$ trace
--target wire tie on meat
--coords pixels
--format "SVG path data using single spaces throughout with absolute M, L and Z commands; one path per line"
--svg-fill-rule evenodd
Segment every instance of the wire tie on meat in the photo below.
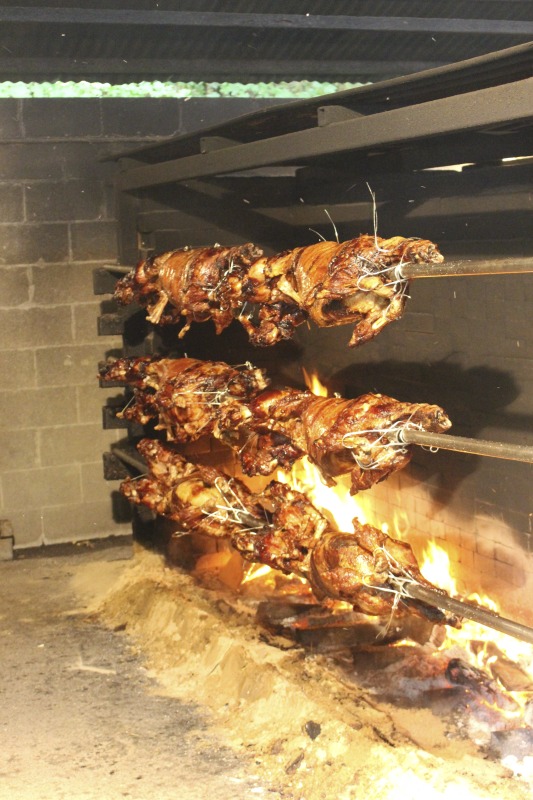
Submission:
M 134 392 L 126 404 L 121 410 L 120 412 L 117 412 L 117 417 L 120 413 L 121 416 L 125 411 L 136 399 L 136 395 Z

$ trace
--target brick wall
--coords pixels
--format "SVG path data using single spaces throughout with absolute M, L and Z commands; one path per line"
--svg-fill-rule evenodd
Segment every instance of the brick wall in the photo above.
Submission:
M 125 150 L 128 146 L 191 130 L 259 108 L 260 101 L 229 99 L 169 100 L 124 99 L 14 100 L 0 100 L 0 366 L 2 378 L 0 393 L 0 488 L 1 516 L 12 523 L 16 548 L 129 533 L 123 506 L 111 501 L 117 485 L 103 480 L 101 454 L 120 433 L 102 430 L 101 408 L 110 393 L 99 388 L 96 380 L 97 364 L 109 349 L 121 345 L 119 337 L 98 338 L 96 322 L 101 300 L 92 293 L 92 274 L 94 267 L 117 260 L 113 186 L 114 164 L 99 160 L 103 154 Z

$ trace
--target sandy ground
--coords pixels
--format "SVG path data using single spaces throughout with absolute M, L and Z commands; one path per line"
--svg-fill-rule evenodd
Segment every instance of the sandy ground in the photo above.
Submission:
M 229 747 L 252 758 L 268 796 L 305 800 L 453 800 L 532 800 L 531 789 L 497 761 L 490 760 L 467 738 L 458 738 L 427 709 L 397 708 L 378 701 L 370 692 L 347 680 L 342 672 L 328 657 L 304 652 L 287 641 L 272 642 L 239 603 L 199 586 L 190 576 L 166 565 L 160 556 L 141 550 L 99 607 L 99 615 L 113 628 L 121 627 L 140 650 L 166 696 L 188 702 L 199 699 L 210 711 L 211 730 L 218 731 Z
M 0 729 L 2 733 L 0 753 L 0 799 L 7 800 L 114 800 L 118 798 L 170 800 L 197 800 L 211 796 L 219 800 L 250 800 L 261 796 L 276 797 L 266 791 L 264 779 L 257 776 L 254 760 L 229 748 L 221 734 L 208 727 L 208 714 L 194 702 L 165 696 L 124 633 L 106 627 L 87 613 L 117 581 L 129 564 L 131 546 L 117 545 L 108 549 L 80 547 L 75 553 L 19 559 L 0 564 Z
M 468 741 L 453 739 L 444 725 L 426 709 L 398 709 L 376 701 L 368 691 L 348 683 L 327 657 L 308 654 L 286 641 L 272 642 L 240 605 L 200 586 L 188 575 L 167 566 L 161 556 L 137 548 L 132 559 L 130 547 L 99 547 L 62 555 L 49 555 L 0 564 L 1 702 L 0 800 L 116 800 L 171 800 L 251 800 L 258 797 L 293 800 L 531 800 L 532 791 L 499 763 L 488 760 Z

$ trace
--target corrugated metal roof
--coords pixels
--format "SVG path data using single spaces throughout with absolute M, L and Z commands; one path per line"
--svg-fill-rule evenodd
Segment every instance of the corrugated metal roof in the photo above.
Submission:
M 460 61 L 533 40 L 533 4 L 527 0 L 400 0 L 362 0 L 356 4 L 347 0 L 309 0 L 302 11 L 302 0 L 250 0 L 184 2 L 93 0 L 90 8 L 57 0 L 52 8 L 28 0 L 24 6 L 3 2 L 0 14 L 0 80 L 61 80 L 78 79 L 120 82 L 145 79 L 248 81 L 301 79 L 351 81 L 391 77 Z

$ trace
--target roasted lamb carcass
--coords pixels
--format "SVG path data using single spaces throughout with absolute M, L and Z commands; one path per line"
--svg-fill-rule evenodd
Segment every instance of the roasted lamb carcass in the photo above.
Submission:
M 267 346 L 292 337 L 297 326 L 310 319 L 321 328 L 354 323 L 354 329 L 349 345 L 354 346 L 368 342 L 386 325 L 402 315 L 406 299 L 407 282 L 394 273 L 394 268 L 407 263 L 440 263 L 443 259 L 435 244 L 427 240 L 397 236 L 388 239 L 362 234 L 357 238 L 341 243 L 325 241 L 308 246 L 299 247 L 268 257 L 252 244 L 233 247 L 187 248 L 149 257 L 118 282 L 114 296 L 122 305 L 136 301 L 148 311 L 148 320 L 153 323 L 176 323 L 185 318 L 186 323 L 179 335 L 184 336 L 192 321 L 201 322 L 212 319 L 218 334 L 236 317 L 246 330 L 253 344 Z
M 318 600 L 344 600 L 363 613 L 384 616 L 389 615 L 400 599 L 396 579 L 406 579 L 430 586 L 420 573 L 410 546 L 391 538 L 374 528 L 354 520 L 355 533 L 339 533 L 332 530 L 329 522 L 310 502 L 304 494 L 276 481 L 271 482 L 262 494 L 253 494 L 241 481 L 229 477 L 217 469 L 188 462 L 172 446 L 145 439 L 137 447 L 147 463 L 149 476 L 123 481 L 121 492 L 134 503 L 145 505 L 158 514 L 177 522 L 181 530 L 227 539 L 246 560 L 267 565 L 286 574 L 297 574 L 308 580 Z M 436 622 L 448 621 L 444 614 L 430 606 L 405 598 L 399 605 L 400 609 L 409 609 Z
M 340 243 L 325 241 L 309 246 L 296 248 L 270 257 L 263 256 L 249 267 L 247 278 L 243 283 L 243 295 L 248 303 L 260 305 L 259 319 L 257 324 L 243 317 L 241 321 L 246 328 L 253 343 L 259 345 L 269 345 L 293 335 L 294 328 L 309 317 L 319 327 L 356 324 L 349 345 L 354 346 L 365 343 L 377 335 L 382 328 L 402 315 L 406 299 L 406 282 L 398 279 L 393 273 L 392 268 L 409 263 L 441 263 L 443 258 L 435 244 L 427 240 L 397 236 L 389 239 L 365 234 L 355 239 Z
M 243 483 L 237 479 L 229 477 L 215 468 L 189 462 L 173 446 L 149 439 L 143 439 L 136 447 L 147 463 L 148 476 L 124 480 L 120 488 L 122 494 L 134 503 L 146 506 L 159 515 L 175 521 L 184 531 L 193 531 L 218 538 L 227 538 L 251 526 L 263 526 L 266 521 L 266 512 Z
M 348 473 L 351 477 L 351 493 L 366 489 L 407 465 L 411 456 L 411 449 L 397 440 L 398 433 L 404 425 L 427 431 L 440 432 L 447 430 L 451 424 L 443 409 L 436 405 L 407 403 L 379 394 L 367 394 L 352 400 L 319 397 L 308 391 L 285 389 L 263 391 L 246 404 L 248 417 L 243 416 L 241 432 L 245 442 L 240 449 L 240 459 L 245 475 L 270 474 L 277 466 L 286 467 L 305 454 L 318 466 L 324 478 L 332 483 L 334 478 Z
M 333 598 L 349 602 L 354 608 L 366 614 L 383 616 L 390 613 L 393 603 L 400 603 L 435 622 L 446 620 L 449 624 L 456 624 L 456 618 L 445 616 L 440 610 L 401 595 L 401 583 L 406 580 L 429 587 L 444 595 L 442 591 L 437 589 L 422 576 L 412 549 L 408 544 L 392 538 L 370 525 L 363 525 L 354 518 L 354 534 L 328 532 L 319 539 L 310 556 L 310 567 L 308 579 L 315 595 L 320 599 Z
M 180 338 L 184 335 L 193 321 L 200 322 L 212 319 L 218 334 L 231 323 L 236 309 L 240 310 L 242 306 L 241 283 L 250 264 L 262 255 L 262 250 L 249 243 L 243 245 L 232 247 L 215 246 L 211 247 L 178 249 L 158 255 L 153 255 L 138 264 L 136 268 L 118 282 L 114 296 L 119 303 L 128 304 L 134 301 L 147 309 L 149 321 L 155 324 L 174 324 L 184 320 L 186 324 L 180 332 Z
M 224 401 L 249 399 L 269 385 L 263 371 L 249 364 L 233 367 L 221 362 L 206 362 L 188 358 L 171 359 L 146 356 L 135 358 L 123 358 L 103 366 L 100 371 L 101 382 L 122 381 L 133 387 L 133 399 L 118 416 L 145 424 L 151 419 L 157 419 L 156 429 L 165 430 L 168 440 L 182 442 L 195 440 L 204 434 L 213 434 L 217 421 L 217 412 Z

